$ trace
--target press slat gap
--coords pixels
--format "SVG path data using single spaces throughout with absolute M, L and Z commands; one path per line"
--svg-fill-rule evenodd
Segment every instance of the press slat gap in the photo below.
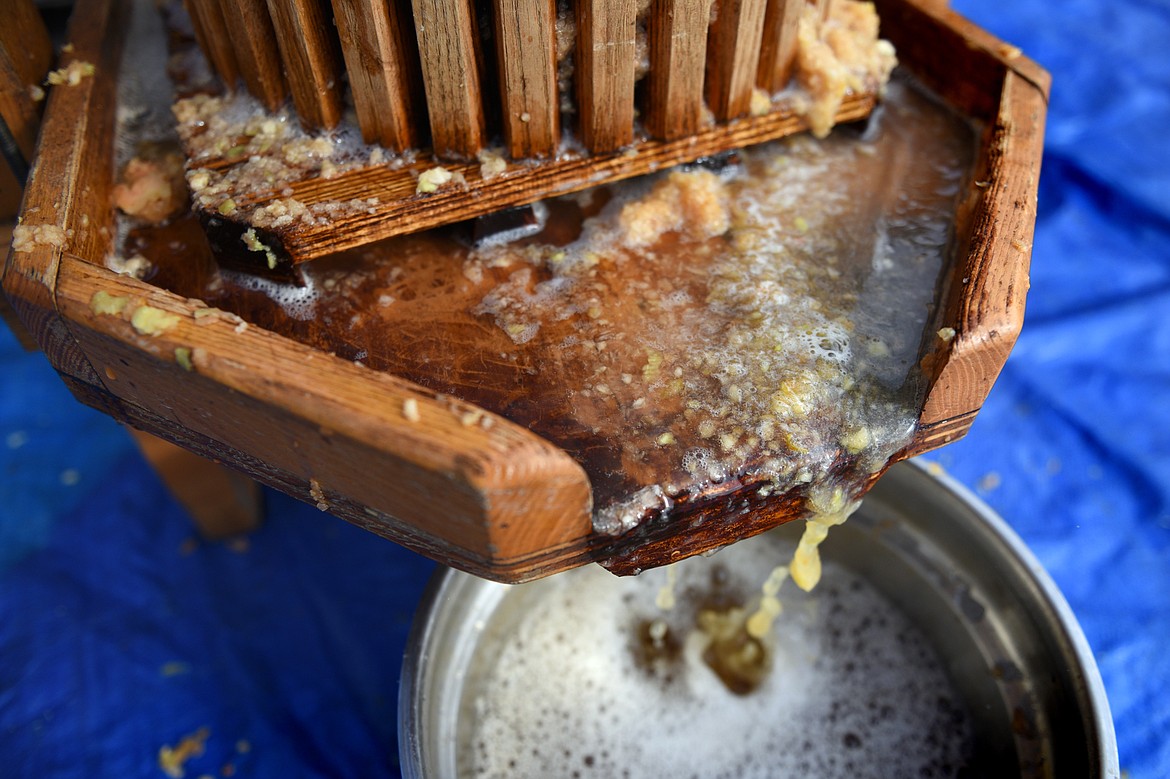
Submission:
M 226 87 L 233 88 L 240 75 L 240 71 L 228 32 L 227 25 L 219 0 L 186 0 L 186 2 L 198 43 L 207 56 L 212 68 Z

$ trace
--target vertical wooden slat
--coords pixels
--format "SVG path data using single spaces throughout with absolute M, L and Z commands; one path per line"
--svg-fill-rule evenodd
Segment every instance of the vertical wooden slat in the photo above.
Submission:
M 701 126 L 703 119 L 703 85 L 706 56 L 706 45 L 710 14 L 710 0 L 654 0 L 649 25 L 650 69 L 646 127 L 653 136 L 666 140 L 672 140 L 695 133 Z
M 240 69 L 228 33 L 227 26 L 219 0 L 185 0 L 199 46 L 206 56 L 213 69 L 228 88 L 232 88 L 240 75 Z
M 339 46 L 333 25 L 329 0 L 268 0 L 268 6 L 294 104 L 302 124 L 310 129 L 335 127 L 342 115 L 342 91 Z
M 281 106 L 287 94 L 287 88 L 275 37 L 275 33 L 265 0 L 219 0 L 241 75 L 249 92 L 255 96 L 268 110 L 276 110 Z
M 636 0 L 579 0 L 576 5 L 577 23 L 577 65 L 575 77 L 578 91 L 579 131 L 585 146 L 595 153 L 610 152 L 630 144 L 633 139 L 635 64 L 636 60 Z
M 760 87 L 771 93 L 784 89 L 792 78 L 796 52 L 798 26 L 801 13 L 807 0 L 768 0 L 761 46 L 757 82 Z
M 705 85 L 707 104 L 718 120 L 725 121 L 747 115 L 750 111 L 752 93 L 756 80 L 767 0 L 716 0 L 717 8 L 709 34 Z
M 365 141 L 379 144 L 397 151 L 419 146 L 426 135 L 426 117 L 417 45 L 409 0 L 333 0 L 333 7 L 359 124 Z
M 414 15 L 434 151 L 440 157 L 470 158 L 484 146 L 485 128 L 478 62 L 478 33 L 471 0 L 413 0 Z
M 555 0 L 496 0 L 494 17 L 500 86 L 502 93 L 504 144 L 512 157 L 540 157 L 554 154 L 559 140 L 559 118 L 556 73 L 555 20 Z

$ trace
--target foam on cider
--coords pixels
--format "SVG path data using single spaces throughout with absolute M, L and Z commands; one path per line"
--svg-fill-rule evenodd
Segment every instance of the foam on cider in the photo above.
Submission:
M 501 647 L 481 647 L 467 679 L 459 774 L 470 776 L 545 777 L 698 776 L 707 777 L 840 776 L 845 777 L 955 775 L 972 751 L 972 725 L 938 659 L 922 633 L 868 584 L 834 563 L 825 563 L 823 582 L 811 596 L 796 591 L 786 596 L 784 613 L 769 637 L 773 667 L 756 691 L 743 696 L 731 692 L 702 659 L 709 639 L 693 627 L 697 610 L 752 598 L 777 557 L 775 545 L 739 544 L 711 558 L 694 558 L 676 566 L 678 601 L 669 613 L 654 604 L 667 573 L 657 570 L 632 579 L 617 579 L 598 569 L 582 568 L 539 583 L 541 598 L 524 598 L 523 611 L 491 634 L 503 637 Z M 649 620 L 667 624 L 651 666 L 638 653 L 639 630 Z

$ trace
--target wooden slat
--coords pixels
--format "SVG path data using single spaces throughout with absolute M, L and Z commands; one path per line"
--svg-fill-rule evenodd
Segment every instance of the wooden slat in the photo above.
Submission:
M 212 67 L 221 80 L 229 89 L 233 88 L 240 75 L 240 70 L 228 31 L 220 0 L 185 0 L 190 15 L 198 43 Z
M 263 243 L 275 250 L 281 263 L 299 263 L 390 237 L 486 214 L 496 210 L 531 203 L 552 195 L 579 191 L 603 181 L 617 181 L 737 148 L 771 140 L 808 129 L 807 121 L 790 111 L 779 110 L 761 117 L 749 117 L 730 124 L 715 124 L 675 141 L 643 140 L 625 150 L 591 155 L 567 151 L 552 159 L 510 167 L 504 173 L 483 180 L 478 164 L 442 162 L 420 153 L 413 162 L 398 168 L 381 165 L 348 171 L 329 179 L 309 178 L 291 184 L 292 197 L 306 205 L 352 201 L 377 193 L 379 202 L 346 215 L 335 215 L 327 225 L 297 225 L 272 231 L 257 230 Z M 418 174 L 439 164 L 465 177 L 464 185 L 451 184 L 430 195 L 415 194 Z M 266 270 L 265 255 L 244 250 L 238 238 L 246 226 L 230 222 L 216 210 L 206 214 L 231 232 L 220 245 L 239 249 L 238 261 Z M 847 96 L 836 117 L 840 123 L 859 119 L 871 113 L 877 99 L 873 94 L 858 93 Z M 278 189 L 235 198 L 241 216 L 250 208 L 287 196 Z M 200 162 L 211 168 L 215 163 Z
M 422 145 L 426 137 L 426 115 L 418 53 L 409 0 L 390 0 L 383 2 L 368 0 L 333 0 L 333 7 L 358 120 L 364 140 L 397 151 Z
M 249 92 L 257 98 L 268 110 L 278 110 L 287 95 L 287 87 L 280 60 L 280 54 L 276 42 L 276 36 L 265 0 L 219 0 L 241 76 Z
M 303 126 L 310 129 L 333 128 L 341 120 L 343 86 L 341 80 L 341 62 L 339 54 L 339 44 L 332 21 L 332 11 L 328 0 L 268 0 L 269 11 L 294 105 Z
M 53 53 L 47 30 L 32 0 L 6 0 L 0 6 L 0 116 L 8 133 L 6 140 L 15 144 L 15 149 L 9 149 L 6 153 L 19 153 L 25 171 L 14 171 L 19 178 L 22 172 L 26 173 L 33 154 L 39 123 L 40 110 L 30 93 L 30 86 L 41 84 L 52 63 Z M 23 185 L 23 181 L 17 181 L 18 187 Z
M 706 45 L 710 14 L 710 0 L 654 0 L 649 23 L 650 71 L 646 121 L 647 130 L 655 137 L 667 140 L 674 140 L 697 132 L 703 124 L 703 82 L 706 59 Z
M 30 85 L 40 85 L 52 64 L 53 52 L 47 30 L 32 0 L 5 0 L 0 5 L 0 113 L 26 162 L 31 160 L 39 122 L 39 108 L 32 99 L 29 92 Z
M 716 0 L 715 18 L 709 31 L 705 89 L 707 104 L 717 120 L 724 121 L 745 116 L 750 112 L 752 92 L 756 81 L 767 0 Z
M 34 351 L 38 349 L 37 342 L 25 327 L 6 295 L 0 293 L 0 322 L 3 326 L 7 326 L 23 348 L 28 351 Z M 11 244 L 14 223 L 0 221 L 0 246 L 7 247 Z
M 505 146 L 513 158 L 543 157 L 555 154 L 559 141 L 559 116 L 556 71 L 555 20 L 555 0 L 494 0 L 494 15 Z
M 48 31 L 33 0 L 5 0 L 0 5 L 0 49 L 18 78 L 26 85 L 40 82 L 52 63 L 53 53 Z
M 578 96 L 579 133 L 586 147 L 596 153 L 612 152 L 630 144 L 633 138 L 635 69 L 636 59 L 636 0 L 581 0 L 575 4 L 577 25 L 577 57 L 575 79 Z
M 779 92 L 788 85 L 793 76 L 796 52 L 798 24 L 801 13 L 806 4 L 806 0 L 768 0 L 763 29 L 757 78 L 758 86 L 771 93 Z
M 413 0 L 414 16 L 434 152 L 440 158 L 471 158 L 485 146 L 485 126 L 478 58 L 479 41 L 473 6 L 469 0 Z
M 1037 63 L 1022 55 L 1018 49 L 1004 43 L 936 0 L 911 3 L 904 0 L 874 0 L 881 22 L 882 36 L 892 42 L 901 62 L 913 63 L 915 76 L 934 92 L 961 112 L 979 121 L 994 122 L 998 116 L 1004 71 L 1007 67 L 1047 95 L 1050 77 Z
M 5 0 L 0 6 L 0 142 L 3 146 L 3 155 L 0 159 L 0 250 L 6 254 L 12 238 L 13 218 L 17 213 L 33 157 L 40 124 L 41 104 L 32 98 L 31 87 L 42 85 L 53 61 L 53 49 L 46 26 L 33 0 Z M 36 342 L 25 328 L 8 300 L 0 295 L 0 318 L 12 331 L 25 348 L 36 348 Z

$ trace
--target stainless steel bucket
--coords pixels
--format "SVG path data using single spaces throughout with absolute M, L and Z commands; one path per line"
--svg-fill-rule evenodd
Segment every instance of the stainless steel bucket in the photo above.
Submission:
M 824 581 L 804 602 L 793 587 L 780 595 L 787 608 L 774 629 L 783 639 L 786 619 L 819 621 L 820 630 L 839 631 L 850 617 L 821 612 L 850 611 L 837 590 L 860 590 L 864 581 L 926 639 L 951 685 L 935 696 L 946 715 L 958 720 L 948 701 L 952 696 L 968 718 L 962 726 L 963 758 L 924 763 L 920 775 L 994 776 L 1119 777 L 1113 722 L 1095 661 L 1065 600 L 1028 550 L 1004 522 L 952 480 L 911 462 L 890 469 L 849 522 L 833 530 L 822 548 L 827 567 Z M 471 771 L 471 731 L 487 704 L 479 680 L 500 654 L 499 646 L 528 621 L 545 618 L 539 604 L 551 591 L 582 587 L 574 577 L 607 577 L 615 588 L 635 585 L 589 568 L 510 588 L 449 570 L 437 574 L 421 604 L 404 661 L 400 694 L 400 751 L 404 776 L 432 779 L 478 775 L 520 775 L 520 770 Z M 818 729 L 800 739 L 766 747 L 749 774 L 790 776 L 780 763 L 799 767 L 799 776 L 901 776 L 894 767 L 915 739 L 936 746 L 948 737 L 945 730 L 887 742 L 874 753 L 855 750 L 864 740 L 854 732 L 834 732 L 828 743 L 810 744 L 830 731 Z M 878 721 L 876 696 L 884 712 L 919 708 L 936 693 L 901 681 L 864 694 L 838 694 L 830 716 Z M 543 735 L 530 751 L 571 756 L 562 772 L 545 761 L 538 775 L 615 776 L 596 760 L 609 752 L 578 724 L 566 729 L 566 744 L 554 745 Z M 755 544 L 752 554 L 782 564 L 800 528 L 788 527 L 736 545 L 695 564 L 739 567 L 731 552 Z M 833 664 L 823 656 L 835 645 L 804 637 L 777 652 L 772 673 L 782 676 L 815 654 L 817 665 Z M 548 707 L 548 696 L 533 678 L 519 681 L 521 708 Z M 864 676 L 881 675 L 881 667 L 864 667 L 878 653 L 863 637 L 854 639 Z M 574 608 L 557 631 L 588 636 L 587 616 Z M 653 753 L 655 740 L 623 727 L 614 740 L 638 738 L 638 752 Z M 556 666 L 563 677 L 586 676 L 568 658 Z M 807 747 L 828 753 L 828 758 L 799 758 L 791 753 Z M 830 699 L 836 692 L 821 679 L 811 697 Z M 695 695 L 671 695 L 685 715 Z M 665 749 L 699 749 L 694 742 L 676 739 Z M 746 772 L 737 762 L 716 774 L 735 775 Z M 787 692 L 807 679 L 777 681 Z M 575 711 L 591 704 L 583 697 L 566 704 Z M 716 775 L 688 764 L 687 775 Z M 833 666 L 835 674 L 855 665 L 851 660 Z M 885 623 L 876 606 L 860 606 Z M 907 659 L 913 681 L 919 660 Z M 730 744 L 737 736 L 723 734 L 719 743 Z M 853 614 L 864 626 L 871 614 Z

